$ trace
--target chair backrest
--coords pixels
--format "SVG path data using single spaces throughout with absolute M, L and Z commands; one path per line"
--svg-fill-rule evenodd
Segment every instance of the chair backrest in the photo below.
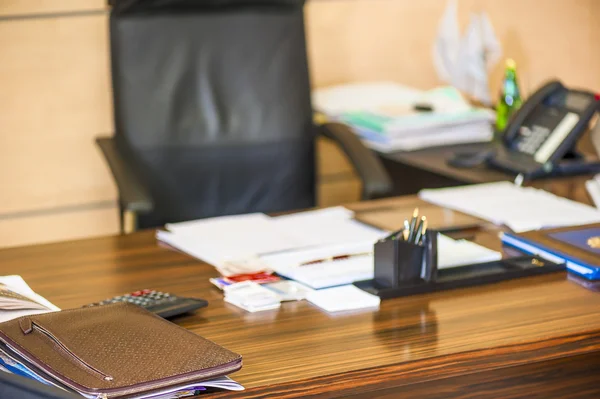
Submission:
M 123 154 L 133 161 L 137 172 L 154 198 L 156 211 L 148 225 L 157 225 L 165 222 L 248 212 L 274 212 L 313 206 L 315 201 L 315 169 L 314 138 L 302 0 L 225 0 L 219 1 L 165 0 L 124 0 L 112 8 L 110 27 L 116 141 Z

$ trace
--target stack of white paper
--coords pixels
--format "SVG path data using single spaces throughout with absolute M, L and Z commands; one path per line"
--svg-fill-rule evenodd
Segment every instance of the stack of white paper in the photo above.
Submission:
M 451 87 L 444 87 L 427 91 L 423 91 L 389 82 L 349 84 L 319 89 L 313 93 L 313 103 L 316 109 L 332 120 L 348 124 L 372 148 L 381 152 L 403 150 L 408 151 L 428 147 L 461 143 L 490 141 L 493 136 L 492 124 L 496 115 L 488 109 L 474 108 L 468 104 L 457 90 Z M 432 107 L 433 112 L 419 112 L 414 109 L 417 104 L 425 104 Z
M 390 133 L 387 139 L 383 140 L 371 140 L 367 138 L 365 142 L 371 148 L 376 151 L 383 153 L 388 153 L 398 151 L 413 151 L 426 148 L 448 145 L 453 145 L 483 142 L 489 142 L 493 137 L 493 132 L 487 116 L 483 121 L 474 121 L 468 122 L 458 125 L 440 126 L 427 131 L 418 131 L 413 134 L 407 133 L 401 135 Z M 358 128 L 354 130 L 366 137 L 372 137 L 372 133 L 367 132 Z
M 438 189 L 422 190 L 419 195 L 424 200 L 440 206 L 457 210 L 489 221 L 499 225 L 506 225 L 515 232 L 521 232 L 543 228 L 571 226 L 600 222 L 600 211 L 590 206 L 557 196 L 546 191 L 529 187 L 520 187 L 509 182 L 499 182 L 459 187 Z
M 23 279 L 21 276 L 15 275 L 10 276 L 4 276 L 0 277 L 0 322 L 7 321 L 18 317 L 61 310 L 44 298 L 33 291 Z
M 362 241 L 374 242 L 388 232 L 368 226 L 353 219 L 353 212 L 343 207 L 333 207 L 319 210 L 303 212 L 285 216 L 273 217 L 258 213 L 245 215 L 220 217 L 166 225 L 168 231 L 158 231 L 156 238 L 190 255 L 214 265 L 225 276 L 236 274 L 257 272 L 266 268 L 260 259 L 260 255 L 307 247 Z
M 264 214 L 257 213 L 251 214 L 219 217 L 166 225 L 168 232 L 158 231 L 156 238 L 190 255 L 212 264 L 217 267 L 223 267 L 230 261 L 250 258 L 257 254 L 279 251 L 294 247 L 298 245 L 293 237 L 276 228 L 272 222 L 271 218 Z

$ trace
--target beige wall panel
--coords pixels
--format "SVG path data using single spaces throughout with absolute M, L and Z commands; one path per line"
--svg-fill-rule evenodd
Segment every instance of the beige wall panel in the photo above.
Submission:
M 106 15 L 71 18 L 37 19 L 4 22 L 0 23 L 0 83 L 2 94 L 0 98 L 0 184 L 2 191 L 0 198 L 0 214 L 33 209 L 48 208 L 115 198 L 115 188 L 101 157 L 93 142 L 95 135 L 112 131 L 112 113 L 109 81 Z
M 32 217 L 28 217 L 5 220 L 0 220 L 0 248 L 64 241 L 106 235 L 118 234 L 119 230 L 118 210 L 116 206 L 113 208 L 101 209 Z
M 592 66 L 596 68 L 596 69 L 600 69 L 600 51 L 598 51 L 598 45 L 600 42 L 600 23 L 598 23 L 598 19 L 600 16 L 600 1 L 591 1 L 592 5 L 590 11 L 590 17 L 592 21 L 591 25 L 592 25 L 591 37 L 590 41 L 594 47 L 590 50 L 592 58 L 593 56 Z
M 349 178 L 328 182 L 323 182 L 317 185 L 317 190 L 318 194 L 317 201 L 318 206 L 325 207 L 330 206 L 334 206 L 358 201 L 360 198 L 362 185 L 359 179 L 355 178 Z
M 23 15 L 41 13 L 50 13 L 74 11 L 91 10 L 104 9 L 106 4 L 106 0 L 0 0 L 0 16 L 13 15 Z
M 446 2 L 441 0 L 331 0 L 309 2 L 307 6 L 307 26 L 313 85 L 322 86 L 360 80 L 392 80 L 424 89 L 440 84 L 432 64 L 432 47 Z M 516 58 L 523 87 L 526 94 L 550 77 L 558 76 L 567 84 L 600 89 L 600 76 L 596 62 L 597 43 L 591 30 L 596 29 L 598 15 L 592 12 L 592 6 L 597 8 L 596 0 L 459 0 L 459 20 L 464 29 L 472 11 L 486 10 L 504 49 L 503 56 Z M 501 62 L 493 69 L 491 85 L 494 93 L 498 91 L 503 67 Z

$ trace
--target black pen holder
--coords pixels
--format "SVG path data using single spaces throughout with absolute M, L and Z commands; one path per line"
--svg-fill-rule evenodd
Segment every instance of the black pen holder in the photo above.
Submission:
M 435 280 L 437 273 L 437 231 L 428 230 L 420 244 L 412 243 L 407 241 L 396 239 L 381 240 L 375 243 L 374 248 L 374 280 L 380 287 L 395 288 L 408 284 L 412 285 L 426 283 Z
M 357 287 L 381 298 L 386 299 L 493 283 L 518 278 L 540 275 L 565 270 L 565 264 L 557 264 L 535 256 L 527 255 L 505 258 L 494 261 L 470 264 L 438 270 L 438 262 L 437 231 L 428 230 L 421 243 L 417 244 L 395 239 L 387 239 L 376 242 L 374 246 L 374 278 L 369 280 L 357 281 L 353 283 Z

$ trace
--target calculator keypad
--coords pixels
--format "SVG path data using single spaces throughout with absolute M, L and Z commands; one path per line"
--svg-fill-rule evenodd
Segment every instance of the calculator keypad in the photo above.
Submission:
M 98 306 L 122 302 L 130 303 L 139 306 L 164 318 L 172 317 L 191 312 L 209 305 L 207 301 L 202 299 L 181 297 L 179 296 L 154 290 L 146 289 L 144 290 L 136 291 L 129 294 L 117 296 L 103 301 L 86 305 L 86 307 Z
M 129 294 L 115 297 L 98 303 L 98 305 L 103 305 L 120 302 L 128 302 L 146 308 L 167 302 L 175 301 L 176 297 L 168 293 L 165 293 L 153 290 L 144 290 L 138 291 Z

